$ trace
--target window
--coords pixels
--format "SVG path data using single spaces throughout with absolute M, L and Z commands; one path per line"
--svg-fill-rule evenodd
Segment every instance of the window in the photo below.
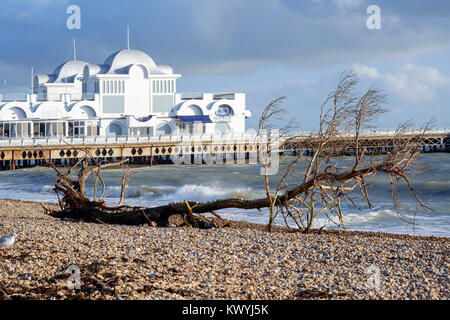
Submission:
M 84 137 L 85 135 L 85 121 L 72 121 L 68 123 L 69 125 L 69 136 L 80 137 Z
M 10 136 L 10 126 L 9 126 L 10 124 L 9 123 L 5 123 L 4 126 L 4 136 L 5 138 L 9 138 Z
M 87 136 L 95 136 L 99 135 L 99 127 L 94 125 L 90 125 L 88 126 L 87 127 Z
M 17 124 L 16 133 L 17 137 L 23 137 L 23 133 L 22 131 L 26 124 L 18 123 Z
M 57 128 L 58 130 L 57 126 L 57 122 L 53 122 L 52 125 L 52 136 L 57 136 L 57 130 L 58 132 Z
M 15 122 L 13 123 L 0 123 L 0 138 L 15 138 L 28 137 L 30 133 L 31 125 L 31 123 Z
M 69 122 L 68 125 L 68 136 L 73 136 L 73 122 Z
M 153 128 L 151 127 L 146 127 L 142 128 L 131 128 L 130 131 L 131 136 L 148 136 L 152 135 Z
M 46 132 L 45 136 L 51 136 L 51 122 L 46 122 L 45 124 Z
M 33 135 L 34 137 L 38 137 L 39 135 L 39 123 L 34 123 L 33 126 Z
M 39 123 L 39 137 L 45 137 L 45 123 Z
M 12 138 L 16 138 L 17 136 L 17 124 L 15 123 L 10 123 L 10 137 Z
M 64 136 L 66 135 L 64 122 L 58 122 L 57 125 L 57 135 L 60 136 Z

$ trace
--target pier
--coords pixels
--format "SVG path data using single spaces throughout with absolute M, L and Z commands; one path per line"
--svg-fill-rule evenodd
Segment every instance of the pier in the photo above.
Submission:
M 231 135 L 175 135 L 152 137 L 127 137 L 123 136 L 113 137 L 56 137 L 12 139 L 0 139 L 0 170 L 12 170 L 42 165 L 47 161 L 52 161 L 57 165 L 73 165 L 88 152 L 97 159 L 108 162 L 120 159 L 128 158 L 130 164 L 148 165 L 167 164 L 218 164 L 234 162 L 243 164 L 248 163 L 256 163 L 259 149 L 264 152 L 268 142 L 256 134 L 233 134 Z M 360 148 L 366 148 L 371 154 L 383 154 L 390 151 L 393 145 L 394 130 L 365 131 L 360 138 Z M 436 129 L 427 133 L 422 140 L 421 152 L 450 152 L 450 129 Z M 311 132 L 291 133 L 295 138 L 281 148 L 275 147 L 272 152 L 310 155 L 314 154 L 314 141 L 310 138 Z M 346 136 L 335 139 L 337 155 L 350 155 L 356 153 L 347 143 L 352 137 Z M 411 131 L 402 136 L 406 139 L 420 135 L 420 131 Z M 342 150 L 342 145 L 346 145 L 346 149 Z M 280 146 L 284 141 L 279 141 Z

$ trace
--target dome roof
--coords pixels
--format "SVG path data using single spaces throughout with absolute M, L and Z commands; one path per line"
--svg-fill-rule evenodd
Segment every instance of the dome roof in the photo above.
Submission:
M 79 74 L 83 74 L 83 70 L 86 65 L 90 65 L 87 62 L 79 60 L 70 60 L 58 66 L 55 70 L 53 74 L 56 76 L 56 80 L 53 82 L 73 82 L 74 75 L 75 76 Z
M 126 49 L 117 52 L 108 57 L 103 64 L 109 66 L 107 73 L 117 73 L 119 74 L 127 72 L 129 66 L 135 64 L 141 64 L 145 66 L 150 70 L 157 68 L 155 63 L 152 58 L 145 53 L 139 50 Z

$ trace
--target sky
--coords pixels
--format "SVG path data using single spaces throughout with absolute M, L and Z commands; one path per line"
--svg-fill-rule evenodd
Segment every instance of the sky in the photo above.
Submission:
M 418 128 L 428 120 L 434 119 L 434 127 L 450 127 L 450 0 L 421 1 L 329 0 L 93 0 L 3 0 L 0 15 L 0 84 L 7 93 L 29 92 L 31 66 L 38 73 L 51 73 L 60 63 L 73 58 L 72 40 L 76 38 L 78 59 L 97 64 L 102 64 L 111 53 L 126 48 L 126 24 L 131 28 L 130 48 L 141 50 L 150 55 L 157 64 L 171 64 L 176 72 L 184 76 L 178 80 L 178 92 L 243 92 L 247 94 L 247 106 L 254 114 L 247 122 L 247 127 L 256 127 L 259 115 L 270 101 L 281 96 L 288 97 L 283 106 L 287 111 L 287 118 L 295 120 L 301 130 L 317 129 L 321 102 L 335 88 L 339 75 L 343 72 L 353 70 L 360 76 L 360 93 L 373 86 L 388 94 L 387 112 L 373 125 L 379 128 L 394 128 L 401 122 L 412 120 Z M 70 5 L 78 5 L 81 11 L 81 28 L 73 31 L 67 28 L 66 22 L 70 15 L 65 12 Z M 376 4 L 380 10 L 380 29 L 368 29 L 367 21 L 372 15 L 367 8 Z

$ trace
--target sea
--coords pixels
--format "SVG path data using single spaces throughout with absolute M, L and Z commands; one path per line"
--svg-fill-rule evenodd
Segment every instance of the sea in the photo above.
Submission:
M 370 177 L 366 180 L 370 184 L 369 193 L 373 207 L 369 208 L 358 191 L 353 191 L 349 193 L 354 203 L 344 202 L 342 207 L 345 229 L 350 230 L 369 231 L 428 236 L 450 237 L 450 154 L 446 153 L 419 154 L 415 165 L 408 174 L 418 194 L 429 210 L 421 209 L 415 214 L 416 203 L 411 197 L 405 184 L 399 184 L 400 216 L 392 204 L 391 189 L 388 178 L 381 174 Z M 235 197 L 250 199 L 265 197 L 264 177 L 259 164 L 224 164 L 220 165 L 164 165 L 132 167 L 126 196 L 125 205 L 156 206 L 184 200 L 205 201 Z M 51 169 L 42 167 L 34 167 L 20 170 L 0 172 L 0 198 L 50 202 L 58 202 L 53 187 L 56 173 Z M 227 209 L 217 212 L 224 218 L 259 223 L 267 223 L 269 215 L 268 210 Z M 107 186 L 107 203 L 113 205 L 118 202 L 120 194 L 120 186 L 123 168 L 102 170 L 102 176 Z M 344 229 L 328 219 L 323 215 L 319 215 L 314 224 L 314 228 L 337 229 Z M 280 169 L 277 174 L 270 176 L 270 185 L 274 189 L 284 172 Z M 339 165 L 351 164 L 351 158 L 342 157 L 334 159 Z M 284 225 L 285 221 L 280 215 L 274 222 L 279 225 Z M 90 186 L 88 191 L 91 195 L 94 190 Z M 281 161 L 290 160 L 286 158 Z

